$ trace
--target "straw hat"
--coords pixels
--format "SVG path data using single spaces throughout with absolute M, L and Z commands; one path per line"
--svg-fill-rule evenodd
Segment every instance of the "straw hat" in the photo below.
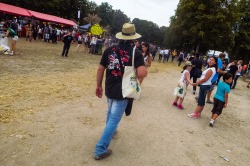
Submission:
M 141 36 L 140 34 L 136 33 L 136 30 L 134 24 L 129 23 L 125 23 L 122 28 L 122 32 L 117 33 L 116 36 L 117 39 L 128 40 L 132 40 L 140 38 Z
M 192 63 L 190 61 L 186 61 L 185 65 L 188 66 L 192 66 Z

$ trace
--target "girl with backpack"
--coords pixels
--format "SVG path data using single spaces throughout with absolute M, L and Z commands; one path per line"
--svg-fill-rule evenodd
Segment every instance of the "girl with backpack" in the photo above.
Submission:
M 14 55 L 16 52 L 16 42 L 18 39 L 18 37 L 16 33 L 13 29 L 12 27 L 8 27 L 7 23 L 6 25 L 5 23 L 4 28 L 5 29 L 7 30 L 5 36 L 6 37 L 10 36 L 11 40 L 11 49 L 12 51 L 8 53 L 9 52 L 4 53 L 7 54 Z

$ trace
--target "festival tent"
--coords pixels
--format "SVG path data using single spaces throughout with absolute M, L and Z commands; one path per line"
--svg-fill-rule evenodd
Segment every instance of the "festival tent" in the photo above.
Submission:
M 77 27 L 81 30 L 87 30 L 85 31 L 89 30 L 90 26 L 91 28 L 91 23 Z
M 62 24 L 73 26 L 76 24 L 73 21 L 66 19 L 51 15 L 38 12 L 33 11 L 11 5 L 2 3 L 0 3 L 0 12 L 3 12 L 8 14 L 24 16 L 28 17 L 32 17 L 40 19 L 46 21 L 53 22 L 57 23 Z
M 72 26 L 76 24 L 73 21 L 62 18 L 55 16 L 42 13 L 33 11 L 32 10 L 28 10 L 28 11 L 30 14 L 32 16 L 39 19 L 43 20 L 57 23 L 64 24 Z
M 24 16 L 29 17 L 31 16 L 29 12 L 26 9 L 14 6 L 2 3 L 0 3 L 0 12 L 3 12 L 9 14 Z

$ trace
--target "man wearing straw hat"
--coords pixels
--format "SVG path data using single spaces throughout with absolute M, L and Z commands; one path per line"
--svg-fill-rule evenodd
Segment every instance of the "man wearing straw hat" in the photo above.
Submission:
M 141 37 L 136 31 L 134 24 L 129 23 L 125 23 L 122 28 L 122 32 L 116 33 L 116 38 L 121 40 L 118 45 L 107 48 L 104 52 L 97 71 L 97 79 L 96 96 L 101 98 L 103 94 L 102 82 L 105 70 L 106 70 L 105 93 L 106 97 L 107 95 L 108 109 L 106 122 L 106 126 L 101 137 L 99 141 L 96 145 L 94 153 L 94 159 L 99 160 L 107 157 L 112 154 L 112 150 L 108 149 L 110 143 L 115 132 L 128 104 L 128 99 L 123 98 L 122 91 L 122 80 L 125 66 L 132 66 L 132 56 L 133 52 L 134 44 L 133 40 L 137 39 Z M 137 77 L 142 78 L 146 77 L 147 73 L 143 58 L 140 51 L 139 52 L 136 48 L 134 58 L 134 65 L 137 72 Z

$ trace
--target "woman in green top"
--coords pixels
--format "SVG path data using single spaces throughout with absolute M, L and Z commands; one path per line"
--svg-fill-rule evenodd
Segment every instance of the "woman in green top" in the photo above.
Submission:
M 9 52 L 10 55 L 14 55 L 16 52 L 16 42 L 18 39 L 18 37 L 15 31 L 10 27 L 6 24 L 5 23 L 4 28 L 6 31 L 7 29 L 5 36 L 6 37 L 10 36 L 12 40 L 11 41 L 11 50 L 13 51 Z M 12 24 L 14 24 L 13 22 Z

